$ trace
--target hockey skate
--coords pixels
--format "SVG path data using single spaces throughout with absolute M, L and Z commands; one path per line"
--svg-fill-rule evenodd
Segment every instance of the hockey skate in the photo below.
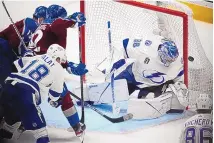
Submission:
M 23 126 L 23 124 L 22 124 L 19 122 L 18 122 L 11 126 L 7 124 L 6 125 L 4 120 L 3 120 L 0 126 L 0 138 L 5 139 L 11 139 L 15 140 L 19 139 L 19 138 L 21 135 L 25 130 Z
M 14 132 L 12 139 L 16 139 L 16 140 L 20 138 L 21 134 L 25 131 L 25 129 L 22 123 L 21 124 L 18 129 Z
M 72 128 L 73 127 L 68 128 L 69 133 L 70 132 L 73 132 L 74 131 L 76 136 L 80 139 L 81 142 L 83 142 L 85 133 L 86 125 L 80 122 L 80 124 L 79 122 L 76 126 Z

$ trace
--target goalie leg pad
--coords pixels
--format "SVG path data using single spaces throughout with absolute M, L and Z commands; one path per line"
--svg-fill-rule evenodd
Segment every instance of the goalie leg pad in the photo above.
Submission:
M 166 114 L 167 111 L 170 110 L 171 100 L 172 96 L 172 92 L 168 92 L 156 98 L 150 99 L 139 99 L 133 98 L 129 99 L 128 104 L 128 113 L 132 113 L 133 115 L 133 119 L 141 120 L 144 119 L 152 119 L 157 118 L 165 114 Z
M 109 82 L 102 82 L 104 83 L 90 84 L 90 83 L 85 86 L 84 87 L 84 100 L 86 101 L 90 101 L 94 102 L 94 104 L 106 103 L 110 103 L 110 105 L 113 101 L 112 96 L 112 91 L 111 86 Z M 120 79 L 122 80 L 115 80 L 114 83 L 114 88 L 115 100 L 116 102 L 121 101 L 129 100 L 128 99 L 129 95 L 127 83 L 125 79 Z M 80 89 L 79 87 L 75 89 L 74 92 L 79 98 L 80 96 Z

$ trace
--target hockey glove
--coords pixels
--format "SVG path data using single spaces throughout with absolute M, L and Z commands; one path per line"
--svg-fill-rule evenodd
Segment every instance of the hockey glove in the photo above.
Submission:
M 48 102 L 52 107 L 57 108 L 61 105 L 62 105 L 62 99 L 64 98 L 60 97 L 57 101 L 52 101 L 48 96 Z
M 25 50 L 22 56 L 23 57 L 32 57 L 36 55 L 34 51 L 30 50 L 26 50 L 26 52 Z
M 77 26 L 79 27 L 83 26 L 86 22 L 85 23 L 86 19 L 83 13 L 80 12 L 76 12 L 71 15 L 67 17 L 69 18 L 67 19 L 71 19 L 76 22 Z
M 80 64 L 76 64 L 72 62 L 68 62 L 67 67 L 68 65 L 67 70 L 71 75 L 72 72 L 72 74 L 81 76 L 87 73 L 89 71 L 86 69 L 86 65 L 81 63 Z

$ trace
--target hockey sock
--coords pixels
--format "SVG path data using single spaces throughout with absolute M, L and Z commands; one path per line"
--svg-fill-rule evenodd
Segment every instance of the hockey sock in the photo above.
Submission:
M 80 121 L 79 118 L 77 111 L 74 105 L 69 93 L 67 93 L 64 97 L 62 101 L 62 105 L 61 107 L 63 112 L 69 123 L 72 127 L 76 125 Z

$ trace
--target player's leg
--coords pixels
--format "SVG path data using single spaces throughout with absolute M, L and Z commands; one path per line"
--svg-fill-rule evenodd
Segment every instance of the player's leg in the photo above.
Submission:
M 21 123 L 20 122 L 19 116 L 15 113 L 14 109 L 8 104 L 9 105 L 4 105 L 4 111 L 5 109 L 4 116 L 4 120 L 2 120 L 2 126 L 0 128 L 0 134 L 1 138 L 8 139 L 10 139 L 15 136 L 13 135 L 18 135 L 15 133 L 19 127 Z
M 46 128 L 46 122 L 44 118 L 43 114 L 39 106 L 38 105 L 37 100 L 38 96 L 35 95 L 35 91 L 29 86 L 27 86 L 24 84 L 17 84 L 18 90 L 19 88 L 20 96 L 14 100 L 13 99 L 15 107 L 20 107 L 16 109 L 16 111 L 20 117 L 22 123 L 25 129 L 26 130 L 30 130 L 33 134 L 36 140 L 36 143 L 46 143 L 50 142 Z
M 188 91 L 186 87 L 183 83 L 179 82 L 174 83 L 173 80 L 170 80 L 165 83 L 158 86 L 153 86 L 140 89 L 140 92 L 138 94 L 138 98 L 147 98 L 147 96 L 153 94 L 153 98 L 156 98 L 164 94 L 166 93 L 164 92 L 171 92 L 172 96 L 171 105 L 169 112 L 168 110 L 167 113 L 181 113 L 183 112 L 185 108 L 181 100 L 185 100 L 187 99 L 183 99 L 188 97 L 187 92 Z
M 141 88 L 139 93 L 138 94 L 138 98 L 145 98 L 149 93 L 153 93 L 154 95 L 154 97 L 158 97 L 164 93 L 168 87 L 170 83 L 171 84 L 173 84 L 175 83 L 171 80 L 168 81 L 162 84 L 157 86 L 153 86 L 142 88 Z
M 64 89 L 63 93 L 65 96 L 63 97 L 61 109 L 62 109 L 63 113 L 67 119 L 69 123 L 75 132 L 78 137 L 83 133 L 85 129 L 85 125 L 80 123 L 80 122 L 79 118 L 78 113 L 71 98 L 71 96 L 68 90 L 67 89 L 66 85 L 64 83 Z
M 2 93 L 0 101 L 0 106 L 2 110 L 2 117 L 4 117 L 1 123 L 0 130 L 0 136 L 1 138 L 10 139 L 12 138 L 14 133 L 18 128 L 20 124 L 20 120 L 18 116 L 12 107 L 12 99 L 11 95 L 15 93 L 17 91 L 12 89 L 14 88 L 11 85 L 7 84 L 5 84 Z M 8 92 L 9 91 L 11 92 Z
M 33 134 L 35 138 L 38 141 L 35 143 L 48 143 L 49 141 L 48 134 L 46 128 L 46 122 L 42 113 L 42 112 L 36 102 L 38 97 L 35 95 L 35 91 L 29 86 L 25 84 L 17 83 L 16 84 L 12 86 L 12 85 L 7 83 L 5 86 L 7 95 L 11 98 L 6 101 L 11 101 L 13 110 L 15 110 L 21 121 L 23 125 L 26 130 L 30 130 Z

